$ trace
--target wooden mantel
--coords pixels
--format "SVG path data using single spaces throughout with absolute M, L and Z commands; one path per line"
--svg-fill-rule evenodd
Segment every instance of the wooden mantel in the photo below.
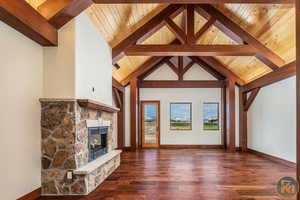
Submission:
M 118 112 L 121 110 L 115 107 L 111 106 L 95 101 L 88 99 L 77 99 L 77 103 L 82 107 L 103 111 L 111 113 Z

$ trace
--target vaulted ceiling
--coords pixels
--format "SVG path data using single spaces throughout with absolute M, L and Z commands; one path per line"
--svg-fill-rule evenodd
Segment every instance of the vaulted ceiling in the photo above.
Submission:
M 283 59 L 287 63 L 295 60 L 295 11 L 293 5 L 235 4 L 222 4 L 214 6 L 233 21 L 238 24 L 245 30 Z M 101 34 L 112 47 L 116 46 L 119 43 L 167 6 L 169 4 L 131 4 L 105 5 L 95 4 L 85 11 L 91 18 L 98 28 Z M 246 82 L 256 79 L 271 71 L 271 69 L 254 57 L 237 57 L 239 56 L 223 57 L 214 57 L 234 73 Z M 120 81 L 124 79 L 146 61 L 150 57 L 138 56 L 126 56 L 117 62 L 121 67 L 118 71 L 113 67 L 113 76 Z M 197 42 L 199 44 L 236 44 L 215 26 L 211 26 Z M 175 36 L 165 25 L 142 44 L 168 44 L 175 39 Z M 208 21 L 195 12 L 195 33 Z M 180 14 L 172 20 L 180 27 L 184 26 L 184 16 Z M 46 0 L 27 0 L 32 6 L 36 8 Z

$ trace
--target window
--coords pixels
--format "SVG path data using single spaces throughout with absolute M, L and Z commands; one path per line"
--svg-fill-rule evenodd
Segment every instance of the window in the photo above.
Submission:
M 204 117 L 203 122 L 203 129 L 206 130 L 219 130 L 219 103 L 204 103 L 203 108 L 203 113 Z
M 192 118 L 191 114 L 192 104 L 190 103 L 171 103 L 170 106 L 170 129 L 173 130 L 192 130 Z

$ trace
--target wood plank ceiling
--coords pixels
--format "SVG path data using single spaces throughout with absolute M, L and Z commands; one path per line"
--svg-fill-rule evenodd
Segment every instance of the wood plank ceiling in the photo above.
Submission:
M 288 63 L 295 60 L 295 11 L 293 5 L 235 4 L 219 4 L 214 6 L 232 20 L 278 55 Z M 91 18 L 98 28 L 101 34 L 112 47 L 116 46 L 120 42 L 163 9 L 169 4 L 117 4 L 107 5 L 95 4 L 85 11 Z M 262 76 L 272 70 L 255 57 L 240 57 L 236 56 L 226 57 L 217 56 L 216 59 L 247 83 Z M 142 56 L 126 56 L 117 62 L 121 67 L 118 71 L 113 67 L 113 76 L 120 81 L 124 79 L 139 66 L 146 61 L 150 57 Z M 197 43 L 200 44 L 237 44 L 214 26 L 211 26 L 202 36 Z M 168 44 L 175 39 L 174 34 L 165 26 L 142 43 L 144 44 Z M 195 12 L 195 32 L 196 32 L 208 21 Z M 184 23 L 183 12 L 173 20 L 178 26 L 183 27 Z M 45 0 L 26 0 L 35 8 L 42 4 Z

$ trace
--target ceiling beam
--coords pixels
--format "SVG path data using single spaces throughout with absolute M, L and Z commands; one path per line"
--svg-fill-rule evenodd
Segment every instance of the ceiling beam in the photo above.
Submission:
M 181 44 L 183 45 L 133 45 L 125 49 L 125 54 L 128 56 L 251 56 L 256 55 L 257 49 L 249 45 L 187 45 Z
M 168 18 L 172 18 L 178 15 L 183 9 L 184 8 L 180 5 L 169 5 L 168 7 L 163 10 L 142 26 L 117 45 L 112 49 L 112 54 L 113 64 L 115 63 L 122 58 L 125 54 L 124 55 L 124 50 L 131 45 L 138 43 L 141 43 L 149 37 L 163 26 L 165 25 L 165 24 L 164 20 Z
M 154 81 L 150 80 L 142 80 L 144 81 L 140 81 L 139 86 L 141 88 L 221 88 L 225 86 L 225 81 L 215 80 L 208 80 L 202 81 L 204 80 L 198 81 L 192 81 L 172 80 Z
M 70 21 L 77 16 L 86 9 L 93 4 L 93 0 L 47 0 L 37 8 L 37 9 L 41 15 L 45 17 L 50 23 L 58 29 L 59 29 L 64 25 Z
M 38 7 L 37 9 L 40 14 L 48 20 L 56 14 L 61 10 L 66 7 L 70 5 L 77 0 L 47 0 L 39 6 Z
M 258 51 L 256 55 L 257 58 L 272 69 L 277 71 L 278 67 L 282 66 L 286 63 L 285 62 L 281 57 L 277 55 L 263 44 L 259 41 L 256 39 L 250 34 L 244 30 L 237 24 L 230 19 L 219 11 L 219 10 L 215 8 L 211 5 L 206 4 L 202 4 L 197 7 L 201 9 L 197 9 L 198 13 L 205 17 L 208 15 L 212 17 L 215 17 L 217 20 L 216 24 L 220 23 L 224 26 L 230 30 L 230 31 L 226 30 L 224 33 L 226 34 L 234 40 L 237 39 L 237 43 L 238 41 L 239 45 L 241 41 L 236 38 L 240 38 L 246 43 L 255 47 Z M 219 24 L 218 28 L 223 26 L 221 26 Z M 234 34 L 238 36 L 239 37 L 234 36 Z
M 57 42 L 58 34 L 56 29 L 42 16 L 31 6 L 25 1 L 17 0 L 0 0 L 0 20 L 17 30 L 34 41 L 38 43 L 43 46 L 57 46 Z
M 122 92 L 124 92 L 124 88 L 122 84 L 114 78 L 112 78 L 112 86 L 116 89 Z
M 230 80 L 231 80 L 239 85 L 244 85 L 245 83 L 246 82 L 241 79 L 230 70 L 224 66 L 224 65 L 214 58 L 212 57 L 200 57 L 200 59 L 204 61 L 204 62 L 208 64 L 225 77 Z
M 62 9 L 49 19 L 49 22 L 58 29 L 59 29 L 67 23 L 77 16 L 86 9 L 93 4 L 93 1 L 91 0 L 73 0 Z
M 296 73 L 296 62 L 294 61 L 282 67 L 275 71 L 269 73 L 247 84 L 243 86 L 243 92 L 248 92 L 254 89 L 261 87 L 263 87 L 290 77 L 295 75 Z
M 296 2 L 293 0 L 92 0 L 95 2 L 93 3 L 102 4 L 127 4 L 132 3 L 136 4 L 141 3 L 163 3 L 182 4 L 203 4 L 201 3 L 210 4 L 220 4 L 229 3 L 248 4 L 293 4 Z

